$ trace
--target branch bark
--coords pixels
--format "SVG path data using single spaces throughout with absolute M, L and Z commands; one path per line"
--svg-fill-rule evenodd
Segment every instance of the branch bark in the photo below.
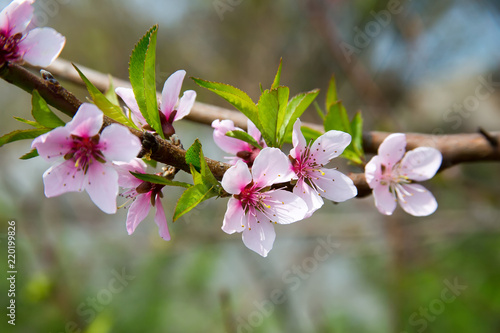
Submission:
M 442 170 L 459 163 L 485 161 L 500 161 L 500 148 L 492 142 L 500 142 L 500 132 L 487 133 L 483 132 L 473 134 L 433 135 L 414 133 L 406 134 L 408 150 L 421 146 L 433 147 L 441 151 L 443 158 Z M 31 94 L 35 88 L 48 103 L 70 116 L 74 116 L 82 102 L 65 89 L 56 81 L 43 79 L 18 65 L 7 63 L 0 70 L 0 75 L 4 80 L 17 86 Z M 186 163 L 184 150 L 155 135 L 153 141 L 147 139 L 148 135 L 141 131 L 130 128 L 128 129 L 143 142 L 143 146 L 150 154 L 151 158 L 159 162 L 176 167 L 189 173 L 189 167 Z M 240 128 L 246 128 L 246 118 L 240 113 L 219 107 L 197 102 L 187 118 L 200 123 L 210 124 L 215 119 L 232 119 Z M 59 60 L 49 68 L 55 76 L 76 82 L 83 85 L 77 73 L 69 63 L 63 60 Z M 379 145 L 391 133 L 381 132 L 366 132 L 363 136 L 363 146 L 366 153 L 376 153 Z M 107 89 L 109 82 L 108 76 L 81 66 L 78 66 L 96 87 L 103 90 Z M 350 173 L 350 177 L 358 189 L 358 198 L 372 193 L 362 173 Z M 221 162 L 205 158 L 212 172 L 217 179 L 221 180 L 225 172 L 231 165 Z M 118 79 L 112 78 L 116 86 L 130 86 L 128 82 Z M 306 123 L 302 124 L 322 131 L 322 126 Z M 105 117 L 104 126 L 114 123 L 112 119 Z

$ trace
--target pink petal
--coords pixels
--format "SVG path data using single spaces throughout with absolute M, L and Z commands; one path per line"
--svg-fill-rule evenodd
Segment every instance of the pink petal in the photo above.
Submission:
M 36 148 L 40 156 L 45 160 L 49 162 L 52 162 L 68 153 L 72 146 L 73 139 L 70 138 L 70 133 L 67 128 L 63 127 L 59 127 L 34 139 L 31 146 L 32 148 Z
M 107 159 L 114 161 L 119 161 L 128 162 L 136 158 L 140 151 L 142 146 L 140 140 L 125 127 L 118 124 L 111 124 L 102 131 L 99 143 L 102 152 Z
M 179 104 L 176 115 L 175 116 L 174 121 L 180 120 L 190 113 L 191 110 L 194 104 L 196 97 L 196 92 L 192 90 L 187 90 L 189 91 L 185 91 L 179 102 Z
M 231 154 L 236 155 L 240 151 L 251 151 L 249 145 L 243 141 L 233 138 L 226 136 L 227 131 L 240 130 L 242 129 L 235 127 L 233 121 L 229 120 L 223 120 L 221 121 L 217 119 L 213 121 L 211 126 L 214 128 L 213 137 L 216 144 L 224 151 Z
M 290 162 L 288 158 L 280 149 L 267 147 L 260 151 L 259 155 L 255 159 L 252 168 L 253 179 L 259 188 L 266 187 L 276 183 L 282 183 L 290 181 L 295 174 L 291 170 Z
M 259 144 L 261 142 L 262 136 L 260 132 L 253 122 L 248 119 L 247 122 L 247 130 L 248 134 L 254 138 Z M 263 146 L 264 148 L 268 146 L 263 141 Z
M 325 165 L 332 159 L 340 155 L 344 150 L 351 142 L 351 136 L 347 133 L 339 131 L 331 130 L 318 137 L 311 146 L 310 151 L 310 159 L 316 159 L 316 163 L 321 165 Z
M 252 181 L 252 177 L 248 168 L 247 164 L 240 160 L 236 164 L 228 169 L 224 174 L 221 184 L 225 191 L 231 194 L 240 194 L 245 187 Z
M 46 67 L 50 65 L 60 54 L 64 46 L 66 41 L 65 37 L 52 28 L 45 27 L 41 28 L 37 28 L 30 31 L 18 44 L 20 53 L 25 61 L 35 66 Z
M 8 6 L 4 8 L 0 14 L 0 30 L 10 36 L 20 33 L 24 32 L 28 26 L 33 16 L 34 9 L 31 5 L 32 1 L 12 1 Z
M 356 196 L 357 194 L 357 189 L 354 185 L 352 180 L 349 177 L 338 171 L 333 169 L 322 169 L 313 173 L 318 177 L 312 180 L 317 187 L 321 196 L 332 201 L 337 202 L 343 202 Z
M 108 214 L 115 214 L 117 209 L 116 200 L 119 191 L 118 184 L 118 174 L 115 169 L 100 162 L 95 161 L 88 167 L 87 177 L 84 186 L 94 204 L 104 212 Z
M 290 155 L 294 158 L 298 160 L 300 160 L 303 153 L 306 149 L 306 145 L 307 145 L 305 138 L 300 129 L 301 127 L 301 123 L 300 119 L 297 119 L 293 126 L 292 139 L 293 147 L 290 151 Z
M 316 190 L 311 187 L 305 183 L 303 179 L 299 179 L 293 189 L 293 193 L 302 199 L 306 203 L 308 207 L 308 211 L 304 218 L 308 218 L 309 217 L 324 204 L 323 200 Z
M 155 203 L 156 211 L 154 220 L 158 226 L 159 230 L 159 234 L 164 240 L 168 241 L 171 239 L 164 210 L 159 195 L 156 199 Z
M 283 224 L 288 224 L 302 220 L 305 217 L 309 210 L 306 202 L 296 195 L 290 192 L 283 190 L 275 190 L 267 193 L 267 198 L 263 201 L 271 207 L 265 210 L 265 216 L 260 217 L 265 219 L 260 222 L 267 222 Z
M 406 153 L 401 162 L 399 170 L 400 174 L 406 176 L 410 179 L 417 181 L 422 181 L 427 180 L 433 177 L 441 166 L 442 160 L 442 155 L 439 150 L 429 147 L 419 147 Z
M 45 172 L 43 177 L 45 197 L 54 197 L 69 192 L 81 192 L 84 187 L 85 176 L 82 170 L 78 171 L 75 167 L 73 160 L 67 160 L 60 164 L 54 165 Z
M 400 161 L 404 154 L 405 154 L 406 140 L 405 134 L 399 133 L 393 133 L 386 138 L 381 144 L 378 149 L 378 154 L 380 157 L 382 162 L 386 167 L 391 168 L 399 161 Z
M 387 215 L 392 215 L 397 205 L 397 201 L 394 195 L 389 190 L 389 185 L 379 185 L 373 188 L 373 195 L 375 200 L 375 204 L 380 213 Z
M 404 210 L 408 213 L 415 216 L 427 216 L 435 212 L 438 206 L 437 202 L 431 192 L 421 185 L 417 184 L 409 184 L 405 185 L 402 185 L 405 190 L 411 194 L 403 197 L 398 197 L 399 203 Z
M 378 185 L 378 183 L 382 177 L 381 163 L 381 159 L 380 156 L 376 155 L 366 164 L 365 169 L 365 177 L 367 182 L 372 189 Z
M 257 220 L 261 218 L 260 213 L 258 213 L 257 218 L 253 216 L 249 216 L 248 228 L 243 231 L 242 238 L 244 243 L 248 248 L 264 257 L 266 257 L 269 252 L 272 248 L 276 235 L 272 223 L 266 222 L 258 222 Z
M 138 173 L 144 173 L 147 167 L 145 163 L 141 159 L 135 158 L 131 162 L 127 163 L 123 162 L 114 162 L 115 168 L 118 173 L 118 183 L 120 187 L 127 188 L 135 188 L 144 182 L 133 176 L 130 171 Z
M 133 121 L 139 126 L 145 125 L 147 123 L 140 111 L 134 94 L 133 89 L 128 88 L 119 87 L 115 89 L 115 93 L 121 98 L 131 112 L 131 116 Z
M 161 105 L 160 107 L 161 111 L 165 116 L 168 119 L 171 112 L 173 111 L 178 99 L 181 89 L 183 80 L 187 71 L 182 70 L 178 70 L 169 77 L 166 81 L 163 88 L 162 93 Z
M 99 133 L 99 131 L 103 124 L 103 115 L 102 111 L 98 109 L 95 105 L 88 103 L 83 103 L 79 108 L 73 119 L 69 122 L 65 126 L 71 134 L 76 135 L 82 137 L 91 137 Z
M 130 207 L 127 216 L 126 227 L 129 235 L 131 235 L 135 230 L 139 223 L 145 219 L 149 212 L 151 207 L 151 203 L 150 198 L 152 193 L 150 192 L 144 194 L 138 195 L 135 200 Z
M 246 222 L 245 213 L 243 209 L 240 201 L 232 197 L 231 197 L 228 202 L 226 211 L 223 222 L 222 229 L 225 233 L 231 234 L 235 232 L 242 232 L 246 227 Z

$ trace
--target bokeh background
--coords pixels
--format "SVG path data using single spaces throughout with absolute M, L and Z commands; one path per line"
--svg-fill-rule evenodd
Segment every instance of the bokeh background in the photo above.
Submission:
M 125 230 L 126 210 L 110 217 L 95 207 L 85 193 L 46 199 L 43 195 L 42 174 L 49 166 L 40 159 L 22 161 L 17 158 L 29 150 L 30 142 L 18 142 L 0 148 L 0 271 L 7 272 L 7 220 L 16 220 L 17 263 L 16 326 L 6 325 L 7 279 L 0 278 L 1 332 L 369 332 L 500 332 L 500 180 L 498 163 L 480 163 L 456 166 L 442 173 L 426 184 L 440 202 L 437 212 L 426 218 L 415 218 L 398 209 L 390 218 L 377 213 L 372 196 L 336 205 L 329 202 L 309 220 L 278 228 L 275 246 L 266 259 L 244 247 L 239 234 L 227 235 L 220 230 L 227 199 L 209 200 L 171 226 L 172 241 L 161 240 L 150 215 L 130 237 Z M 500 129 L 500 85 L 492 86 L 489 95 L 467 109 L 457 107 L 473 98 L 483 79 L 500 82 L 500 8 L 497 1 L 272 0 L 193 0 L 185 1 L 121 0 L 40 0 L 36 1 L 38 24 L 52 26 L 68 38 L 62 58 L 126 79 L 129 54 L 140 37 L 155 23 L 159 23 L 157 62 L 158 86 L 176 69 L 186 69 L 189 76 L 230 83 L 248 92 L 255 100 L 259 94 L 259 83 L 269 87 L 281 56 L 283 60 L 282 82 L 294 93 L 319 88 L 323 91 L 317 100 L 323 106 L 328 79 L 335 73 L 340 95 L 351 115 L 361 109 L 367 130 L 435 133 L 476 132 L 479 126 L 491 131 Z M 11 116 L 30 118 L 30 95 L 3 81 L 0 85 L 0 134 L 21 127 Z M 176 128 L 185 146 L 201 138 L 206 156 L 222 160 L 225 154 L 213 144 L 210 127 L 183 120 Z M 197 89 L 199 101 L 229 107 L 226 102 L 186 78 L 183 89 Z M 180 190 L 165 189 L 166 215 L 171 216 Z M 74 83 L 62 83 L 83 99 L 87 93 Z M 321 122 L 313 108 L 305 113 L 303 121 Z M 342 171 L 358 171 L 340 164 Z

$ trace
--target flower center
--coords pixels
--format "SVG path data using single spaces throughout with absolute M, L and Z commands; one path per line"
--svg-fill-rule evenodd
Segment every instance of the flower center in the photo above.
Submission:
M 101 163 L 105 163 L 104 155 L 102 153 L 99 146 L 99 134 L 91 137 L 81 137 L 74 135 L 70 135 L 73 140 L 71 150 L 63 157 L 67 160 L 71 159 L 75 162 L 75 166 L 78 170 L 83 169 L 85 174 L 87 172 L 89 167 L 93 162 L 95 160 Z
M 20 33 L 10 36 L 3 31 L 0 31 L 0 64 L 4 64 L 5 62 L 17 60 L 19 58 L 18 49 L 19 49 L 18 44 L 22 38 L 22 34 Z
M 151 192 L 151 205 L 155 207 L 155 202 L 157 197 L 163 198 L 162 190 L 165 185 L 147 182 L 142 182 L 136 189 L 137 194 L 142 194 L 146 193 Z

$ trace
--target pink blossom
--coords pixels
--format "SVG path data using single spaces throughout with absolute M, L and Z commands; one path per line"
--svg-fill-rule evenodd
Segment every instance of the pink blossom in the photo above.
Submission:
M 213 137 L 216 144 L 224 151 L 230 154 L 237 155 L 233 157 L 225 157 L 234 165 L 239 160 L 244 161 L 247 165 L 251 167 L 256 157 L 261 150 L 239 139 L 229 137 L 225 134 L 230 131 L 243 130 L 235 126 L 233 120 L 217 120 L 219 119 L 213 121 L 211 126 L 214 128 Z M 248 132 L 263 148 L 268 147 L 264 141 L 260 132 L 254 124 L 249 119 L 247 122 Z
M 94 203 L 105 212 L 111 214 L 116 212 L 116 197 L 118 193 L 118 174 L 112 165 L 110 161 L 129 161 L 136 157 L 141 148 L 140 140 L 129 132 L 127 128 L 118 124 L 113 124 L 107 127 L 99 134 L 101 128 L 103 124 L 103 114 L 94 104 L 84 103 L 80 107 L 74 118 L 63 127 L 59 127 L 36 138 L 32 143 L 32 147 L 37 149 L 40 156 L 47 161 L 56 163 L 45 172 L 43 176 L 45 195 L 50 198 L 68 192 L 81 191 L 85 189 Z
M 137 158 L 128 163 L 115 162 L 119 176 L 118 182 L 120 186 L 128 190 L 120 195 L 132 200 L 127 216 L 126 227 L 129 235 L 133 233 L 140 222 L 144 220 L 152 207 L 156 208 L 155 218 L 154 219 L 159 228 L 159 233 L 162 238 L 166 240 L 170 240 L 170 236 L 164 210 L 161 202 L 163 185 L 155 184 L 140 180 L 132 175 L 130 171 L 138 173 L 145 173 L 146 169 L 146 164 L 141 160 Z
M 397 200 L 406 213 L 416 216 L 426 216 L 432 214 L 437 208 L 437 203 L 433 195 L 421 185 L 413 183 L 416 181 L 422 181 L 430 179 L 435 175 L 442 163 L 442 154 L 436 149 L 429 147 L 419 147 L 405 153 L 406 139 L 405 134 L 395 133 L 388 136 L 378 148 L 378 154 L 372 158 L 365 168 L 365 176 L 370 188 L 372 188 L 376 206 L 382 214 L 391 215 L 395 209 Z
M 43 67 L 50 65 L 59 55 L 65 43 L 65 37 L 60 34 L 51 28 L 45 27 L 32 29 L 29 26 L 32 19 L 34 10 L 32 4 L 34 0 L 17 0 L 12 2 L 0 12 L 0 64 L 10 61 L 13 62 L 20 62 L 23 60 L 33 65 Z
M 352 138 L 349 134 L 339 131 L 329 131 L 317 138 L 312 144 L 308 145 L 300 129 L 301 123 L 298 118 L 294 125 L 292 136 L 293 147 L 290 152 L 290 159 L 292 162 L 292 169 L 297 180 L 293 193 L 303 199 L 307 204 L 309 209 L 307 217 L 309 216 L 324 204 L 322 197 L 337 202 L 342 202 L 357 196 L 357 189 L 350 178 L 337 170 L 324 168 L 334 158 L 340 155 L 349 144 Z
M 278 148 L 264 148 L 256 158 L 250 173 L 247 165 L 240 160 L 225 172 L 222 181 L 223 188 L 233 196 L 229 199 L 223 223 L 222 230 L 229 234 L 236 232 L 242 232 L 242 238 L 245 245 L 250 249 L 265 257 L 272 248 L 275 238 L 274 224 L 289 224 L 303 219 L 307 211 L 307 205 L 302 199 L 290 192 L 280 189 L 268 189 L 273 184 L 290 181 L 293 175 L 290 171 L 289 160 Z
M 178 70 L 167 79 L 164 85 L 162 92 L 161 100 L 159 104 L 160 118 L 161 123 L 164 134 L 168 137 L 174 134 L 173 122 L 181 119 L 188 115 L 196 99 L 196 92 L 192 90 L 185 91 L 183 95 L 180 99 L 178 97 L 180 93 L 182 84 L 186 71 L 182 70 Z M 115 89 L 116 94 L 120 96 L 130 110 L 132 119 L 138 126 L 148 128 L 147 123 L 140 111 L 132 89 L 128 88 L 119 87 Z

